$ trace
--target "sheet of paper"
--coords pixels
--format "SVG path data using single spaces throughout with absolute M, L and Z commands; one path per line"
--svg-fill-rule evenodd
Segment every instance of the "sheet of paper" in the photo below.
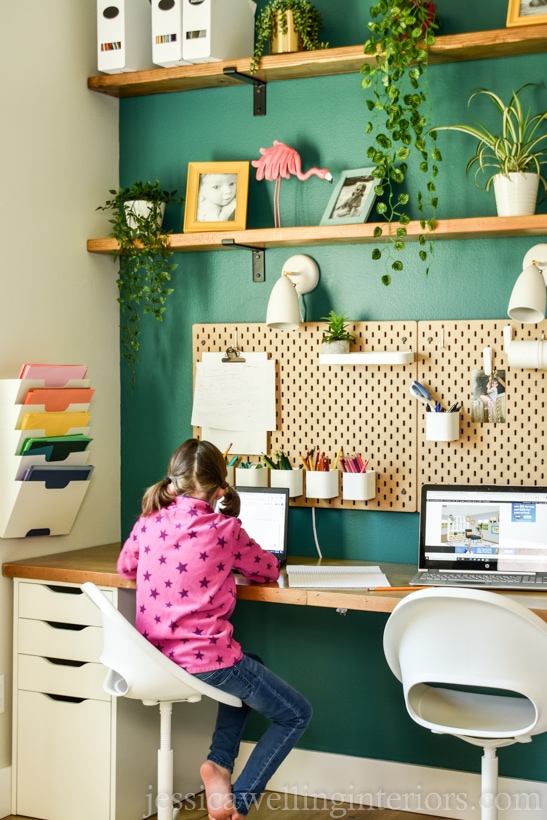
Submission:
M 225 451 L 229 444 L 232 444 L 230 451 L 230 455 L 235 455 L 239 454 L 248 455 L 259 455 L 267 451 L 268 444 L 266 431 L 232 431 L 222 430 L 206 427 L 201 427 L 201 436 L 202 440 L 209 441 L 216 445 L 221 452 Z
M 275 394 L 275 361 L 267 359 L 267 353 L 244 353 L 245 362 L 235 363 L 222 363 L 223 353 L 204 353 L 201 362 L 196 363 L 196 373 L 191 423 L 195 426 L 217 430 L 261 433 L 276 429 Z

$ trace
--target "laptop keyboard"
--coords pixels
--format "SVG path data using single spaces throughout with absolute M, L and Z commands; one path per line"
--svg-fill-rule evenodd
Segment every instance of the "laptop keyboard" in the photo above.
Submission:
M 454 573 L 429 571 L 420 573 L 411 583 L 419 585 L 459 585 L 472 587 L 491 588 L 539 589 L 547 590 L 547 574 L 543 573 L 536 575 L 505 573 L 498 573 L 494 575 L 488 575 L 483 573 L 463 572 Z

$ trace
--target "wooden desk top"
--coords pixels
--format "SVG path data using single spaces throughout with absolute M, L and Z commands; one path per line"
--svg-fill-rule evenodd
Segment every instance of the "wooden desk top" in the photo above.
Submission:
M 122 588 L 135 588 L 135 582 L 121 578 L 116 571 L 116 562 L 121 546 L 120 542 L 5 563 L 3 567 L 3 575 L 7 577 L 79 584 L 90 581 L 98 585 Z M 288 587 L 287 573 L 283 570 L 278 583 L 258 584 L 236 575 L 237 599 L 360 611 L 391 612 L 401 598 L 413 591 L 374 592 L 354 590 L 317 590 L 297 589 Z M 415 571 L 415 566 L 411 564 L 380 562 L 380 567 L 394 587 L 406 586 Z M 509 594 L 547 621 L 547 595 L 543 593 L 512 592 L 503 594 Z M 317 564 L 318 560 L 314 558 L 291 557 L 288 562 Z M 321 563 L 334 565 L 346 562 L 338 560 L 323 559 Z M 377 562 L 355 562 L 350 563 L 377 564 Z

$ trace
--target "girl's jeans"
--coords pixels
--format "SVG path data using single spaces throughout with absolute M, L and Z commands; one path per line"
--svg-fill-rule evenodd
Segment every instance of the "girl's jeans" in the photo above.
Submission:
M 220 766 L 232 772 L 247 718 L 251 708 L 271 720 L 271 724 L 256 745 L 243 770 L 233 785 L 232 793 L 235 809 L 242 815 L 246 815 L 254 802 L 263 792 L 270 778 L 304 732 L 312 716 L 312 707 L 301 694 L 262 664 L 257 656 L 246 653 L 240 662 L 231 667 L 194 675 L 198 678 L 226 692 L 239 697 L 243 702 L 241 709 L 219 703 L 217 719 L 208 758 Z

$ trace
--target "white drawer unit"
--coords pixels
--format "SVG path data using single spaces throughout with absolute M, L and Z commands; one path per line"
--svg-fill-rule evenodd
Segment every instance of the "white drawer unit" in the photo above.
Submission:
M 76 584 L 14 579 L 14 704 L 12 814 L 54 820 L 137 820 L 156 813 L 155 801 L 159 718 L 157 709 L 126 698 L 110 698 L 101 687 L 106 672 L 99 660 L 102 644 L 102 629 L 98 610 Z M 180 770 L 175 776 L 175 790 L 184 796 L 201 790 L 198 767 L 207 754 L 217 705 L 205 699 L 197 705 L 176 704 L 173 722 L 175 757 Z M 131 617 L 135 606 L 134 591 L 101 587 L 103 591 L 127 617 Z

